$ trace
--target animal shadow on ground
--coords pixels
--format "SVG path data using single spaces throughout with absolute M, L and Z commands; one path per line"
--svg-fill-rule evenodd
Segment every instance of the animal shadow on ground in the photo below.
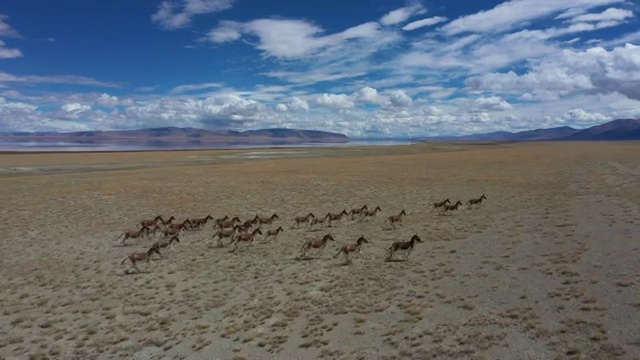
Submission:
M 351 265 L 354 262 L 347 260 L 345 261 L 339 262 L 334 265 L 334 266 L 338 267 L 342 267 Z
M 141 274 L 148 274 L 152 272 L 149 270 L 140 270 L 138 271 L 134 269 L 126 269 L 121 273 L 116 273 L 115 276 L 123 277 L 126 276 Z
M 294 260 L 303 261 L 318 260 L 323 258 L 324 257 L 318 256 L 308 256 L 310 255 L 300 256 L 301 255 L 294 257 Z
M 129 247 L 138 245 L 140 244 L 128 243 L 123 244 L 120 242 L 113 244 L 113 247 Z

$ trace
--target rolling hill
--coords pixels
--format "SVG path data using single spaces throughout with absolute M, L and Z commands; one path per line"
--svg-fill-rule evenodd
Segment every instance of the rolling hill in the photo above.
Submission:
M 576 129 L 568 126 L 552 128 L 530 130 L 518 132 L 508 132 L 504 131 L 457 136 L 432 137 L 416 139 L 422 141 L 541 141 L 545 140 L 560 141 L 605 141 L 628 140 L 640 140 L 640 119 L 618 119 L 599 125 L 594 126 L 584 129 Z
M 131 130 L 111 131 L 88 131 L 63 133 L 57 132 L 26 132 L 0 133 L 0 140 L 11 141 L 56 141 L 82 143 L 144 143 L 161 141 L 172 144 L 186 143 L 248 143 L 246 144 L 275 142 L 284 143 L 300 143 L 311 142 L 334 143 L 346 142 L 350 139 L 344 134 L 323 131 L 276 128 L 241 131 L 227 130 L 209 130 L 194 128 L 162 127 Z
M 640 140 L 640 119 L 619 119 L 604 124 L 593 126 L 589 128 L 574 132 L 575 133 L 558 138 L 558 140 Z

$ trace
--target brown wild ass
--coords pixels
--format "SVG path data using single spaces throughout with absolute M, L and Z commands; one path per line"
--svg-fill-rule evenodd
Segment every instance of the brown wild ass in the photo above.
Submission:
M 300 224 L 308 223 L 310 218 L 311 218 L 315 219 L 315 215 L 312 213 L 310 213 L 305 216 L 297 216 L 294 218 L 294 222 L 297 227 L 299 228 Z
M 460 205 L 462 205 L 462 203 L 461 201 L 457 201 L 454 205 L 447 204 L 443 205 L 442 210 L 441 208 L 440 215 L 441 215 L 448 211 L 450 211 L 457 210 Z
M 163 218 L 159 215 L 152 219 L 147 219 L 141 220 L 139 224 L 137 225 L 141 226 L 140 225 L 149 227 L 157 225 L 157 224 L 159 220 L 162 224 L 164 222 Z
M 213 220 L 213 218 L 210 214 L 203 218 L 196 218 L 191 220 L 194 228 L 199 229 L 203 227 L 208 221 L 209 220 Z
M 174 216 L 170 216 L 170 218 L 161 221 L 162 225 L 167 226 L 171 224 L 172 224 L 173 221 L 176 220 Z
M 378 212 L 382 210 L 381 209 L 379 206 L 375 206 L 377 207 L 373 210 L 366 210 L 363 212 L 362 219 L 369 218 L 371 218 L 377 215 Z
M 326 224 L 329 220 L 329 213 L 322 218 L 318 218 L 314 216 L 311 221 L 309 226 L 311 229 L 314 225 L 318 224 L 321 225 Z
M 346 209 L 343 209 L 341 212 L 337 213 L 327 213 L 327 215 L 325 217 L 326 221 L 328 222 L 329 226 L 332 226 L 332 222 L 334 221 L 338 221 L 339 223 L 343 217 L 344 216 L 348 216 Z
M 170 226 L 161 231 L 161 237 L 167 238 L 166 237 L 178 235 L 182 230 L 188 230 L 188 229 L 185 223 L 181 223 L 180 225 L 174 224 L 170 224 L 173 225 L 178 225 L 176 226 Z
M 339 221 L 344 217 L 342 216 L 347 216 L 348 214 L 345 208 L 341 212 L 337 213 L 329 213 L 327 214 L 331 222 L 332 221 Z
M 281 225 L 275 230 L 271 230 L 273 229 L 267 230 L 267 231 L 264 236 L 263 241 L 266 241 L 268 237 L 273 237 L 274 240 L 276 240 L 280 232 L 284 231 Z
M 415 245 L 416 242 L 423 242 L 421 238 L 417 234 L 412 236 L 409 241 L 394 241 L 388 249 L 388 255 L 385 261 L 391 260 L 395 252 L 400 251 L 406 251 L 406 256 L 404 257 L 408 259 L 408 258 Z
M 253 225 L 254 225 L 258 224 L 260 217 L 256 214 L 257 215 L 253 218 L 245 221 L 244 224 L 245 226 L 250 227 Z
M 335 241 L 331 234 L 327 234 L 321 239 L 317 238 L 313 239 L 306 240 L 301 249 L 302 252 L 299 258 L 303 258 L 306 257 L 306 253 L 310 248 L 319 249 L 321 252 L 325 247 L 326 245 L 328 240 Z
M 160 231 L 161 232 L 165 229 L 159 225 L 155 225 L 155 227 L 149 231 L 149 234 L 153 236 L 158 235 L 156 234 Z
M 159 250 L 167 247 L 168 246 L 172 249 L 173 249 L 173 245 L 171 244 L 175 241 L 179 243 L 180 241 L 178 235 L 174 236 L 168 240 L 165 239 L 156 241 L 156 242 L 151 246 L 156 248 Z M 161 253 L 159 257 L 162 257 Z
M 115 239 L 118 239 L 123 236 L 122 243 L 124 246 L 126 241 L 126 240 L 131 238 L 132 239 L 138 239 L 141 237 L 145 237 L 149 234 L 150 230 L 147 226 L 143 225 L 142 228 L 135 230 L 128 230 L 124 232 Z
M 221 222 L 229 219 L 229 216 L 227 215 L 223 216 L 225 217 L 218 218 L 214 220 L 214 228 L 217 225 Z
M 349 257 L 349 253 L 353 252 L 357 253 L 362 258 L 361 248 L 362 250 L 362 244 L 369 243 L 366 238 L 362 235 L 357 239 L 355 243 L 347 243 L 342 246 L 338 252 L 332 257 L 337 258 L 341 253 L 345 256 L 346 263 L 352 263 Z
M 252 226 L 257 222 L 253 220 L 246 220 L 243 224 L 239 225 L 235 225 L 240 228 L 241 231 L 245 231 L 245 232 L 251 229 L 252 227 Z
M 433 205 L 435 209 L 437 209 L 445 205 L 446 204 L 450 204 L 450 199 L 448 198 L 440 202 L 434 202 Z
M 361 218 L 363 214 L 368 208 L 366 204 L 360 208 L 352 208 L 348 214 L 348 216 L 349 214 L 352 221 L 356 215 L 359 215 Z
M 222 238 L 231 238 L 232 242 L 229 243 L 231 244 L 233 241 L 233 239 L 237 233 L 242 231 L 241 227 L 238 225 L 236 225 L 232 228 L 228 228 L 220 229 L 212 236 L 212 240 L 217 237 L 218 239 L 218 243 L 220 247 L 224 247 L 224 245 L 222 241 Z
M 270 217 L 264 217 L 266 218 L 260 217 L 256 214 L 256 216 L 258 223 L 260 227 L 264 224 L 269 225 L 271 225 L 275 219 L 278 219 L 279 221 L 279 215 L 278 217 L 277 213 L 273 213 Z
M 227 228 L 231 228 L 240 223 L 241 223 L 241 220 L 236 216 L 231 219 L 223 220 L 222 220 L 218 222 L 217 220 L 216 226 L 221 229 Z
M 238 249 L 238 243 L 241 242 L 248 242 L 248 246 L 250 246 L 253 242 L 256 235 L 258 234 L 262 235 L 263 234 L 260 228 L 256 228 L 256 229 L 249 233 L 250 232 L 237 232 L 234 237 L 232 241 L 234 245 L 234 250 L 233 248 L 232 253 Z
M 128 255 L 121 263 L 121 267 L 128 259 L 131 263 L 133 268 L 140 272 L 140 270 L 135 263 L 146 260 L 147 265 L 151 262 L 151 256 L 154 252 L 161 256 L 160 252 L 157 247 L 152 246 L 147 252 L 135 252 Z
M 482 203 L 483 199 L 486 200 L 486 197 L 483 193 L 482 196 L 478 198 L 473 198 L 469 200 L 468 200 L 466 204 L 470 207 L 473 205 L 479 204 L 478 205 Z
M 188 230 L 193 224 L 191 220 L 187 218 L 183 222 L 177 223 L 171 223 L 167 225 L 167 229 L 173 228 L 175 229 L 179 229 L 183 228 L 186 230 Z
M 402 223 L 402 216 L 404 215 L 406 216 L 407 215 L 404 209 L 402 209 L 400 213 L 396 215 L 391 215 L 386 218 L 385 223 L 385 225 L 388 221 L 393 228 L 394 229 L 396 229 L 395 223 Z

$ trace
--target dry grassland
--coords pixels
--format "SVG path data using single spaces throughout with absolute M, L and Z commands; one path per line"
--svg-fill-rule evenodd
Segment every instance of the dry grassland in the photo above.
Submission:
M 0 155 L 0 194 L 2 218 L 0 305 L 0 358 L 15 359 L 563 359 L 640 359 L 640 142 L 621 143 L 544 143 L 526 144 L 369 148 L 268 150 L 276 157 L 278 151 L 306 151 L 278 159 L 250 159 L 258 150 L 96 154 Z M 284 230 L 275 241 L 257 242 L 236 252 L 213 246 L 211 222 L 202 230 L 183 234 L 182 242 L 136 273 L 119 264 L 132 251 L 146 251 L 151 240 L 132 241 L 130 246 L 119 246 L 116 237 L 145 217 L 174 215 L 178 218 L 237 215 L 243 220 L 275 212 L 281 217 L 272 228 L 282 225 Z M 366 204 L 383 210 L 373 221 L 346 221 L 317 231 L 292 228 L 293 216 L 347 210 Z M 405 261 L 384 262 L 385 252 L 393 240 L 407 240 L 416 232 L 423 240 Z M 484 195 L 489 199 L 476 208 L 463 208 L 442 217 L 433 210 L 432 203 L 448 197 L 454 202 Z M 314 260 L 296 260 L 304 241 L 330 232 L 335 238 L 322 253 L 309 251 Z M 370 240 L 347 267 L 342 256 L 333 258 L 339 246 L 362 235 Z M 383 219 L 404 209 L 408 214 L 395 231 L 384 226 Z M 44 165 L 58 167 L 36 174 L 28 172 Z

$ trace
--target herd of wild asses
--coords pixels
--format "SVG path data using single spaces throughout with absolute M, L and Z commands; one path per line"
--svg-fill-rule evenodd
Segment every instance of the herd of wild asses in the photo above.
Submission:
M 239 243 L 252 244 L 257 235 L 263 235 L 263 242 L 270 238 L 276 239 L 280 232 L 284 231 L 281 225 L 275 230 L 269 228 L 263 234 L 262 225 L 272 226 L 276 220 L 280 220 L 276 212 L 268 217 L 262 217 L 258 215 L 243 222 L 238 216 L 231 218 L 227 216 L 216 219 L 209 215 L 203 218 L 188 218 L 178 223 L 173 215 L 166 219 L 159 215 L 154 218 L 141 220 L 137 225 L 136 229 L 123 232 L 118 238 L 122 238 L 122 245 L 126 245 L 127 240 L 153 237 L 159 234 L 158 238 L 146 252 L 133 252 L 122 261 L 121 266 L 129 260 L 133 269 L 140 271 L 136 264 L 143 261 L 149 264 L 154 253 L 162 258 L 161 249 L 172 248 L 174 242 L 180 243 L 179 233 L 197 230 L 202 230 L 209 221 L 213 222 L 214 233 L 210 240 L 216 240 L 219 247 L 225 247 L 223 239 L 230 239 L 229 245 L 233 245 L 231 252 L 236 252 Z M 345 217 L 352 220 L 365 221 L 374 218 L 381 209 L 378 205 L 372 211 L 365 205 L 358 208 L 354 208 L 347 212 L 345 209 L 337 213 L 328 213 L 322 217 L 317 217 L 312 213 L 294 217 L 291 228 L 297 228 L 306 224 L 310 230 L 316 226 L 332 227 L 333 222 L 339 222 Z M 422 242 L 421 238 L 416 234 L 406 241 L 393 241 L 387 251 L 385 261 L 390 261 L 395 253 L 400 250 L 404 251 L 407 260 L 417 241 Z M 348 254 L 353 253 L 360 255 L 362 246 L 369 243 L 365 236 L 361 236 L 354 242 L 345 243 L 333 257 L 343 254 L 347 264 L 351 262 Z M 305 258 L 307 253 L 310 249 L 323 250 L 328 241 L 335 241 L 331 234 L 327 234 L 322 237 L 306 240 L 302 246 L 299 259 Z M 441 215 L 458 209 L 463 204 L 459 200 L 453 205 L 449 198 L 442 201 L 432 203 L 433 209 Z M 402 217 L 408 215 L 403 208 L 399 213 L 385 217 L 384 223 L 392 229 L 396 229 L 396 224 L 402 224 Z M 469 207 L 480 204 L 487 198 L 484 194 L 478 198 L 472 198 L 465 203 Z

